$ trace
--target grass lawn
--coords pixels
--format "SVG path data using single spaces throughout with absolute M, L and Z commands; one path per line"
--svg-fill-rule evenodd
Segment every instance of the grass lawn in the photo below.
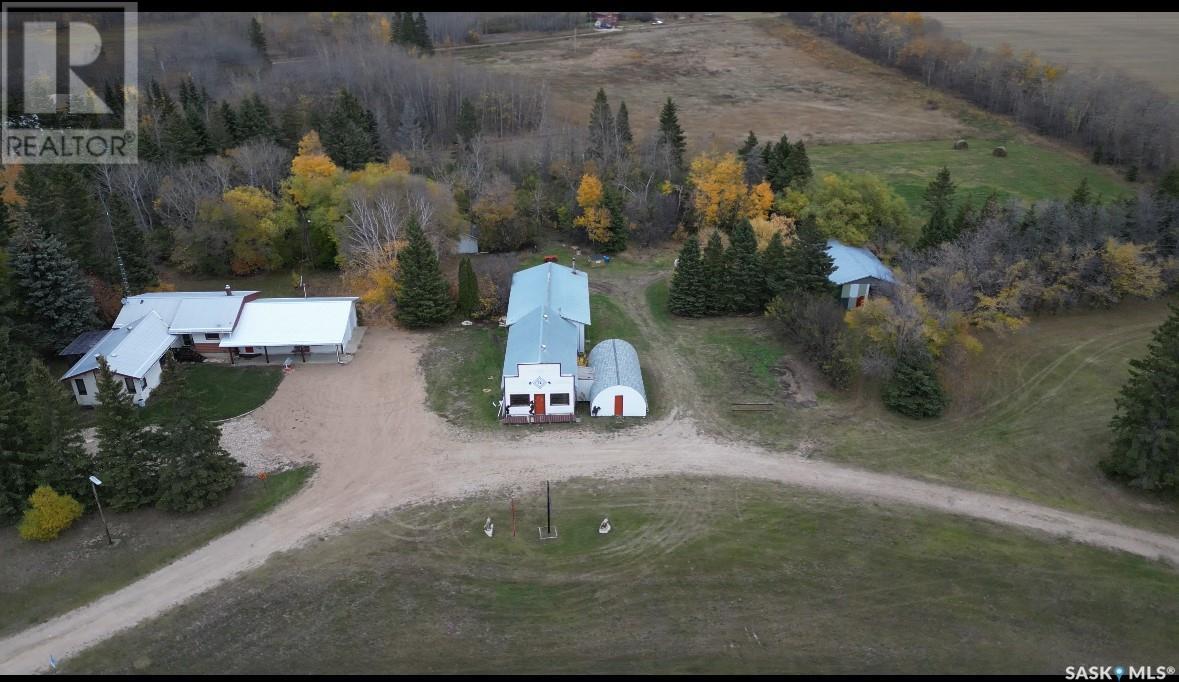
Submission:
M 15 526 L 0 530 L 0 604 L 0 635 L 10 634 L 80 606 L 127 585 L 266 512 L 297 492 L 311 475 L 313 469 L 306 467 L 273 474 L 264 482 L 252 477 L 244 478 L 221 505 L 193 514 L 179 514 L 148 508 L 126 513 L 105 512 L 117 544 L 108 547 L 101 521 L 96 513 L 86 516 L 52 542 L 44 543 L 21 541 Z
M 257 408 L 268 400 L 274 393 L 283 376 L 281 366 L 263 367 L 239 367 L 210 363 L 184 363 L 182 367 L 189 384 L 189 388 L 198 398 L 211 420 L 222 420 L 238 416 Z M 163 418 L 165 408 L 161 403 L 149 400 L 143 411 L 144 418 L 153 421 Z
M 854 502 L 765 483 L 664 477 L 627 482 L 577 481 L 554 487 L 554 520 L 561 538 L 541 544 L 534 533 L 545 517 L 543 490 L 518 497 L 519 537 L 510 536 L 507 494 L 489 494 L 459 502 L 407 509 L 312 546 L 274 557 L 265 566 L 62 663 L 69 673 L 604 673 L 642 672 L 733 673 L 1057 673 L 1079 661 L 1167 661 L 1179 639 L 1179 573 L 1147 560 L 936 513 Z M 497 524 L 491 540 L 480 531 L 488 514 Z M 613 532 L 600 536 L 596 526 L 608 515 Z
M 590 298 L 592 324 L 587 329 L 587 350 L 592 350 L 592 346 L 601 341 L 616 338 L 630 342 L 639 351 L 649 350 L 650 346 L 646 339 L 641 333 L 636 323 L 607 294 L 591 293 Z
M 470 327 L 453 327 L 434 332 L 431 340 L 421 358 L 421 365 L 425 375 L 428 401 L 431 409 L 452 423 L 463 427 L 486 428 L 498 425 L 496 409 L 491 403 L 500 399 L 499 393 L 507 331 L 493 323 L 482 322 Z
M 956 200 L 960 202 L 969 197 L 977 209 L 993 189 L 1005 197 L 1012 196 L 1027 200 L 1036 200 L 1069 197 L 1083 179 L 1087 177 L 1092 191 L 1106 199 L 1128 195 L 1134 191 L 1134 185 L 1126 182 L 1110 167 L 1094 165 L 1082 157 L 1043 146 L 1011 139 L 995 140 L 968 138 L 969 149 L 960 151 L 952 149 L 954 140 L 860 144 L 816 145 L 807 148 L 816 175 L 826 172 L 847 173 L 873 173 L 891 185 L 896 192 L 906 200 L 914 213 L 924 215 L 923 192 L 943 165 L 948 168 L 957 187 Z M 1005 144 L 1009 154 L 1005 159 L 992 156 L 991 151 L 997 144 Z

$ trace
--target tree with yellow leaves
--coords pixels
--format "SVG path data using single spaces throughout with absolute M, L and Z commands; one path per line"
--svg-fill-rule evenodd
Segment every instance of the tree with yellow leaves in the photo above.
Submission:
M 577 202 L 582 211 L 582 215 L 575 218 L 574 224 L 585 229 L 590 240 L 600 244 L 610 240 L 610 216 L 608 210 L 603 206 L 605 195 L 603 185 L 596 175 L 588 172 L 582 176 L 577 193 Z

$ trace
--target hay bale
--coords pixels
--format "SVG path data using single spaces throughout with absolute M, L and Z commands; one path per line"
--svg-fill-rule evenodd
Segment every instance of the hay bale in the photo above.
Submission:
M 1005 146 L 999 146 L 994 148 L 992 152 L 993 156 L 998 157 L 1007 157 L 1008 153 Z
M 966 150 L 969 148 L 968 143 L 965 139 L 959 139 L 953 144 L 953 149 L 958 150 Z

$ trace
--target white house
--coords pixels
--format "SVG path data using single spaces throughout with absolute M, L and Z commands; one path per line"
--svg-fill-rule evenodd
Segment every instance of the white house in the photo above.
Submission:
M 104 357 L 113 373 L 136 403 L 142 405 L 159 384 L 162 370 L 162 358 L 169 348 L 179 345 L 178 339 L 169 333 L 167 324 L 155 310 L 149 310 L 141 317 L 109 331 L 62 376 L 62 380 L 68 381 L 79 404 L 91 406 L 97 404 L 98 356 Z
M 338 362 L 342 362 L 345 355 L 354 353 L 360 337 L 357 333 L 356 297 L 315 297 L 311 298 L 282 298 L 253 300 L 245 304 L 239 321 L 234 329 L 219 342 L 220 347 L 242 356 L 263 356 L 269 363 L 271 355 L 302 354 L 305 362 L 307 354 L 333 354 Z
M 246 303 L 257 298 L 258 291 L 247 291 L 235 292 L 227 285 L 223 292 L 151 292 L 128 297 L 113 325 L 116 329 L 141 318 L 149 311 L 155 311 L 167 325 L 169 332 L 179 338 L 179 345 L 188 347 L 203 354 L 223 354 L 228 351 L 220 346 L 220 341 L 234 329 Z

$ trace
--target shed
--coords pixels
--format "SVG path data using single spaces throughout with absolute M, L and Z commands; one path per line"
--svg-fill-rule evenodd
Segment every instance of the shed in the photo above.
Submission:
M 841 287 L 840 298 L 845 301 L 849 309 L 861 306 L 866 299 L 872 286 L 892 285 L 896 282 L 890 270 L 873 254 L 863 247 L 852 247 L 832 238 L 827 241 L 827 252 L 834 262 L 834 269 L 829 276 L 829 281 Z
M 593 370 L 594 382 L 590 389 L 590 413 L 594 416 L 647 416 L 648 407 L 644 384 L 637 352 L 631 344 L 621 339 L 609 339 L 596 344 L 588 356 L 588 364 Z

